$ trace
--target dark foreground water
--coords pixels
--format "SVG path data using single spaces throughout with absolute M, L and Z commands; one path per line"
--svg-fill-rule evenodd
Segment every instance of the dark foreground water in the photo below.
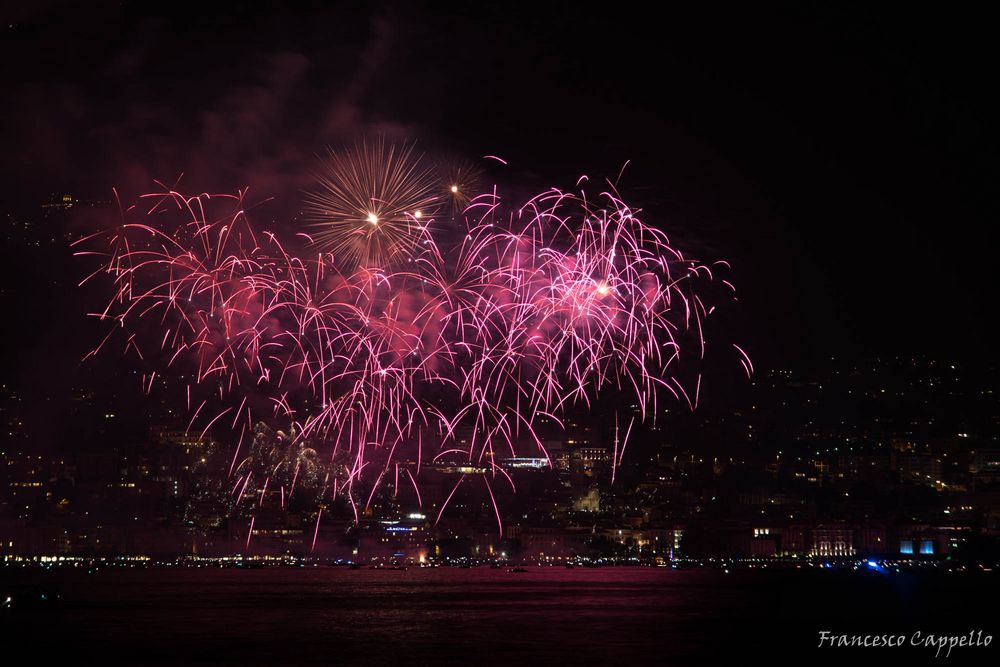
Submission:
M 944 573 L 909 574 L 842 571 L 733 571 L 633 568 L 571 569 L 530 567 L 526 574 L 485 568 L 464 569 L 353 570 L 329 567 L 249 570 L 195 569 L 106 570 L 95 573 L 0 570 L 0 584 L 40 584 L 61 594 L 59 608 L 0 613 L 0 631 L 6 656 L 24 656 L 4 664 L 48 663 L 57 656 L 81 665 L 96 660 L 112 663 L 344 664 L 573 665 L 717 664 L 725 657 L 737 664 L 891 664 L 899 660 L 942 663 L 931 648 L 818 648 L 818 631 L 870 634 L 962 634 L 976 629 L 998 637 L 988 648 L 954 649 L 948 663 L 996 664 L 1000 644 L 1000 588 L 996 575 Z

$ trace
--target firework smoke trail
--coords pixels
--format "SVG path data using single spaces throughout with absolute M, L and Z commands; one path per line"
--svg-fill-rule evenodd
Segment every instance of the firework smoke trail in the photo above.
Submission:
M 683 257 L 660 230 L 646 225 L 610 186 L 590 200 L 586 192 L 547 191 L 512 209 L 493 192 L 470 199 L 457 238 L 442 246 L 431 229 L 436 205 L 435 182 L 409 148 L 375 143 L 335 156 L 310 201 L 320 230 L 308 236 L 320 252 L 307 259 L 288 251 L 273 232 L 254 229 L 244 211 L 244 194 L 189 197 L 169 189 L 140 198 L 116 229 L 84 240 L 105 247 L 80 253 L 103 258 L 100 271 L 113 281 L 113 297 L 98 317 L 111 320 L 128 334 L 124 352 L 142 355 L 139 325 L 155 327 L 153 349 L 142 358 L 163 356 L 166 369 L 182 367 L 195 378 L 187 390 L 193 413 L 190 429 L 229 428 L 250 451 L 231 465 L 236 503 L 243 501 L 250 479 L 265 479 L 291 496 L 298 487 L 345 498 L 355 510 L 386 479 L 398 481 L 400 466 L 416 492 L 424 446 L 432 460 L 459 457 L 481 471 L 499 523 L 495 484 L 515 484 L 497 461 L 502 456 L 539 455 L 548 458 L 537 429 L 541 418 L 559 424 L 571 408 L 586 407 L 606 391 L 627 395 L 639 405 L 640 420 L 656 416 L 658 397 L 664 392 L 695 407 L 701 377 L 690 392 L 675 372 L 681 357 L 704 355 L 703 321 L 711 314 L 699 289 L 717 269 Z M 261 432 L 263 421 L 288 423 L 287 432 Z M 331 469 L 316 464 L 321 446 L 335 466 Z M 736 345 L 744 371 L 752 373 L 751 361 Z M 417 448 L 416 466 L 400 455 Z M 620 466 L 628 434 L 612 465 Z M 473 434 L 463 443 L 459 431 Z

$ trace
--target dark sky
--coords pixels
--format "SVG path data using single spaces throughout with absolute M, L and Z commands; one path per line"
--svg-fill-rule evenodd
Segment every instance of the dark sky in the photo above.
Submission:
M 731 259 L 741 301 L 723 321 L 763 367 L 795 366 L 820 357 L 920 352 L 941 358 L 995 356 L 986 323 L 995 301 L 997 106 L 992 98 L 997 60 L 990 22 L 982 15 L 938 8 L 684 8 L 652 13 L 640 5 L 564 3 L 527 11 L 494 8 L 419 10 L 407 3 L 338 8 L 326 3 L 277 3 L 267 10 L 250 3 L 91 3 L 4 8 L 1 65 L 3 77 L 2 203 L 9 211 L 36 212 L 52 192 L 107 199 L 114 185 L 128 198 L 150 189 L 152 178 L 177 179 L 194 191 L 230 191 L 247 185 L 261 198 L 274 195 L 274 216 L 293 210 L 315 154 L 326 144 L 374 133 L 418 140 L 425 149 L 475 157 L 496 153 L 511 162 L 503 177 L 534 186 L 571 186 L 579 174 L 613 177 L 628 159 L 622 191 L 695 257 Z M 47 287 L 19 278 L 15 261 L 3 274 L 11 307 L 7 357 L 73 358 L 82 346 L 71 280 Z

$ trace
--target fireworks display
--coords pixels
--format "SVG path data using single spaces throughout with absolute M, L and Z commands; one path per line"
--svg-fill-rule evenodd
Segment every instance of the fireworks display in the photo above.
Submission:
M 282 501 L 298 487 L 345 500 L 358 512 L 386 480 L 411 484 L 418 500 L 421 467 L 435 460 L 461 460 L 483 480 L 484 492 L 496 506 L 494 485 L 515 485 L 499 461 L 518 456 L 548 457 L 538 423 L 561 425 L 572 412 L 588 409 L 599 396 L 615 393 L 638 405 L 638 419 L 655 419 L 660 398 L 676 399 L 693 408 L 698 403 L 700 376 L 684 383 L 676 374 L 680 359 L 704 356 L 703 322 L 714 309 L 703 301 L 701 286 L 713 280 L 717 267 L 690 260 L 671 246 L 664 232 L 643 222 L 610 185 L 593 194 L 551 189 L 513 207 L 493 191 L 470 198 L 461 215 L 435 222 L 445 178 L 425 169 L 411 148 L 378 142 L 331 154 L 308 201 L 313 234 L 290 234 L 297 251 L 270 231 L 254 229 L 244 209 L 244 194 L 188 196 L 169 190 L 142 196 L 114 229 L 82 239 L 102 261 L 94 275 L 110 276 L 114 296 L 99 316 L 117 324 L 95 353 L 123 332 L 122 349 L 187 379 L 186 397 L 192 433 L 230 431 L 234 450 L 230 470 L 237 504 L 252 489 L 280 485 Z M 623 440 L 616 439 L 611 470 L 620 465 L 635 419 L 622 423 Z M 283 424 L 270 435 L 262 437 L 259 422 Z M 752 370 L 749 359 L 736 347 L 748 375 Z
M 318 188 L 306 193 L 307 217 L 315 231 L 312 236 L 318 246 L 334 255 L 340 268 L 371 265 L 380 267 L 401 262 L 410 258 L 425 228 L 426 220 L 432 217 L 443 199 L 432 171 L 423 165 L 411 145 L 398 146 L 379 139 L 370 143 L 365 141 L 342 151 L 330 151 L 317 176 Z
M 461 213 L 469 203 L 472 197 L 479 193 L 482 176 L 482 171 L 473 161 L 450 159 L 442 162 L 438 168 L 440 174 L 439 185 L 453 213 Z

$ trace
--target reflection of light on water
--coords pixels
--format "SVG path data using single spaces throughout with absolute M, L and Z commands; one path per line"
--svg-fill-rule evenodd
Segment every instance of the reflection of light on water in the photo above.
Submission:
M 526 574 L 510 574 L 506 568 L 409 568 L 406 572 L 326 567 L 309 568 L 148 570 L 106 571 L 73 585 L 80 598 L 93 601 L 117 650 L 160 651 L 175 657 L 217 651 L 236 660 L 248 655 L 233 640 L 245 640 L 254 662 L 273 663 L 328 661 L 331 645 L 342 645 L 391 665 L 406 655 L 414 662 L 442 662 L 441 644 L 473 656 L 509 637 L 516 637 L 518 650 L 551 664 L 565 664 L 570 653 L 599 656 L 616 655 L 622 665 L 662 664 L 665 649 L 684 658 L 702 653 L 725 640 L 765 635 L 780 626 L 798 632 L 806 625 L 840 611 L 865 615 L 898 608 L 902 596 L 935 618 L 973 615 L 970 601 L 985 601 L 996 589 L 978 577 L 955 577 L 944 587 L 919 585 L 937 581 L 935 572 L 903 577 L 849 574 L 813 577 L 799 570 L 763 575 L 729 565 L 723 568 L 671 569 L 636 567 L 574 568 L 531 566 Z M 93 624 L 68 622 L 55 636 L 61 647 L 82 639 Z M 227 618 L 203 624 L 202 607 L 225 608 Z M 864 570 L 885 563 L 875 558 L 855 561 Z M 587 623 L 566 623 L 570 608 Z M 358 619 L 364 619 L 363 645 L 358 644 Z M 724 664 L 718 656 L 708 656 L 700 664 Z M 776 590 L 784 604 L 767 604 Z M 684 619 L 683 630 L 670 627 L 675 619 Z M 351 546 L 343 546 L 343 560 L 350 558 Z M 171 640 L 184 635 L 183 644 Z

